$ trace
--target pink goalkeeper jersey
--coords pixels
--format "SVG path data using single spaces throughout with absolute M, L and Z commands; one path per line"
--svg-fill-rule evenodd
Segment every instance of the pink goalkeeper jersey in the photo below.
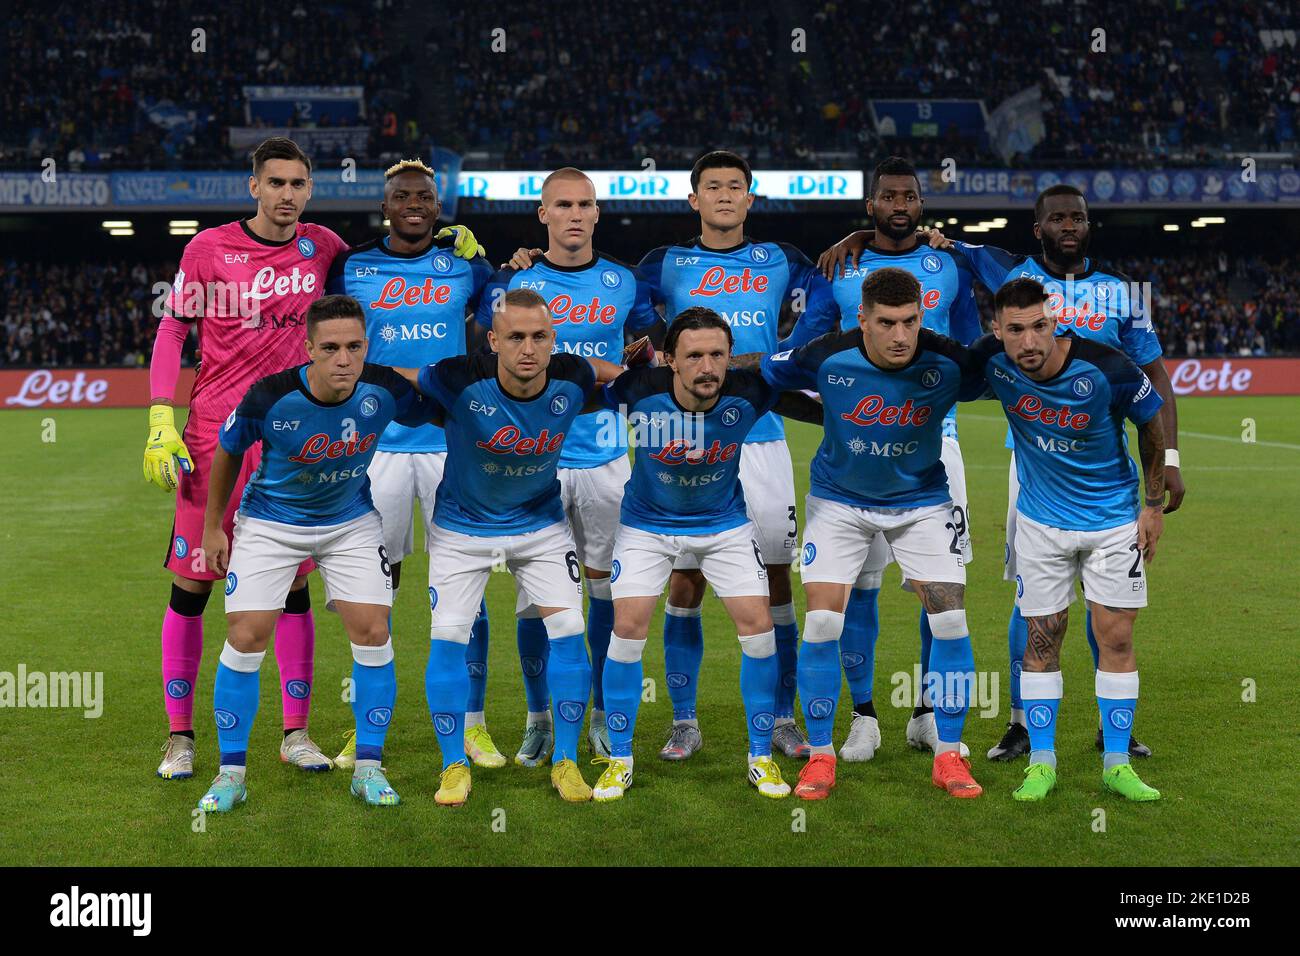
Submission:
M 323 295 L 326 278 L 335 256 L 349 248 L 338 235 L 324 226 L 299 222 L 294 237 L 279 243 L 257 237 L 243 220 L 201 231 L 186 245 L 167 305 L 172 315 L 186 322 L 198 321 L 199 367 L 191 399 L 191 415 L 208 421 L 224 419 L 258 379 L 307 361 L 305 323 L 308 306 Z

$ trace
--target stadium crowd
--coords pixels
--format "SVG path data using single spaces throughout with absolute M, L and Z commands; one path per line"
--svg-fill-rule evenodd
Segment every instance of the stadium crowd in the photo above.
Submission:
M 228 0 L 218 5 L 189 0 L 113 0 L 93 6 L 23 0 L 10 6 L 6 36 L 0 42 L 0 166 L 29 167 L 48 155 L 74 169 L 200 167 L 225 167 L 235 156 L 228 144 L 228 128 L 251 125 L 245 114 L 244 85 L 362 85 L 366 91 L 371 156 L 418 141 L 419 134 L 405 108 L 405 96 L 382 87 L 391 68 L 380 23 L 369 8 L 347 3 L 278 5 L 261 0 Z M 204 30 L 201 53 L 193 49 L 197 29 Z M 339 125 L 325 115 L 309 125 Z M 304 125 L 292 117 L 289 126 Z
M 0 261 L 0 367 L 71 366 L 75 365 L 148 367 L 158 320 L 153 314 L 154 285 L 168 283 L 175 272 L 176 262 L 119 260 L 66 264 L 9 259 Z M 1159 258 L 1129 258 L 1116 261 L 1116 267 L 1136 281 L 1150 281 L 1154 300 L 1153 317 L 1167 356 L 1263 355 L 1300 352 L 1300 256 L 1272 262 L 1257 256 L 1233 259 L 1223 252 Z M 191 333 L 184 352 L 186 365 L 196 361 L 196 336 Z M 977 287 L 983 314 L 991 317 L 991 296 Z M 1233 295 L 1228 287 L 1235 282 L 1238 292 Z
M 484 151 L 505 167 L 638 165 L 648 155 L 663 167 L 693 160 L 702 143 L 725 143 L 759 162 L 807 166 L 816 151 L 832 151 L 851 167 L 882 153 L 903 152 L 922 164 L 952 155 L 970 163 L 1002 163 L 981 134 L 949 127 L 922 138 L 880 137 L 869 118 L 872 97 L 980 98 L 989 112 L 1010 95 L 1038 86 L 1046 138 L 1012 165 L 1204 163 L 1218 147 L 1283 150 L 1295 147 L 1300 69 L 1294 35 L 1264 41 L 1262 31 L 1295 31 L 1300 15 L 1293 0 L 1254 0 L 1232 5 L 1200 0 L 1138 0 L 1104 6 L 1058 2 L 1009 8 L 995 0 L 912 0 L 870 9 L 836 0 L 797 6 L 770 0 L 749 5 L 743 18 L 705 6 L 610 5 L 588 0 L 552 5 L 515 0 L 450 6 L 422 42 L 399 31 L 412 0 L 280 5 L 261 0 L 233 0 L 216 6 L 183 0 L 137 3 L 115 0 L 93 7 L 19 0 L 0 50 L 0 165 L 19 166 L 49 155 L 82 167 L 228 164 L 227 127 L 245 125 L 244 84 L 363 85 L 369 107 L 370 156 L 420 142 L 418 107 L 392 90 L 414 57 L 449 80 L 451 128 L 437 131 L 438 145 Z M 193 119 L 178 136 L 157 127 L 145 111 L 163 102 Z M 191 56 L 192 29 L 206 29 L 207 50 Z

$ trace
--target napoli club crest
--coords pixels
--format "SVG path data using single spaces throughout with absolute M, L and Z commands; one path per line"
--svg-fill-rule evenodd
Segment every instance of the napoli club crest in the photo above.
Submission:
M 922 257 L 922 268 L 929 273 L 935 273 L 941 270 L 941 261 L 937 255 L 930 254 Z
M 617 288 L 621 283 L 621 278 L 617 271 L 608 269 L 601 272 L 601 281 L 604 286 L 611 289 Z
M 300 237 L 297 242 L 297 247 L 301 255 L 305 258 L 311 258 L 314 256 L 316 249 L 315 243 L 308 237 Z
M 734 408 L 730 408 L 723 412 L 721 419 L 724 426 L 733 426 L 740 420 L 740 413 L 738 409 Z
M 450 271 L 452 267 L 451 259 L 445 254 L 441 253 L 432 257 L 431 266 L 434 271 L 440 273 L 446 273 Z
M 1075 394 L 1080 397 L 1085 397 L 1091 394 L 1093 390 L 1092 382 L 1086 378 L 1079 378 L 1074 381 L 1072 388 Z
M 558 416 L 564 414 L 567 409 L 569 402 L 568 398 L 563 395 L 556 395 L 552 400 L 550 404 L 550 409 L 552 413 Z
M 927 388 L 933 388 L 939 385 L 942 380 L 942 374 L 936 369 L 931 368 L 926 370 L 921 377 L 921 384 Z
M 360 412 L 363 417 L 371 417 L 376 414 L 379 409 L 379 399 L 372 395 L 364 398 L 360 405 Z
M 770 254 L 765 248 L 756 245 L 751 248 L 751 258 L 756 262 L 762 263 L 768 261 Z

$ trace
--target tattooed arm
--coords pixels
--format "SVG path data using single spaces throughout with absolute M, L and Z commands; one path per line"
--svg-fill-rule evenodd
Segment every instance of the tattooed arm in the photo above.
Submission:
M 1164 425 L 1160 415 L 1156 415 L 1138 428 L 1139 458 L 1142 466 L 1145 488 L 1145 507 L 1141 510 L 1138 520 L 1138 545 L 1146 562 L 1153 562 L 1156 545 L 1163 532 L 1163 512 L 1165 489 L 1165 437 Z

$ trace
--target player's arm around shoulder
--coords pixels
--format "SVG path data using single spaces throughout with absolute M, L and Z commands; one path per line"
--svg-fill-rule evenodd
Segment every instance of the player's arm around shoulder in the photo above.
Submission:
M 968 346 L 961 347 L 962 385 L 957 399 L 961 402 L 992 399 L 996 397 L 989 377 L 993 374 L 992 361 L 995 356 L 1004 354 L 1004 346 L 994 333 L 989 332 L 979 337 Z

